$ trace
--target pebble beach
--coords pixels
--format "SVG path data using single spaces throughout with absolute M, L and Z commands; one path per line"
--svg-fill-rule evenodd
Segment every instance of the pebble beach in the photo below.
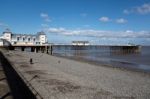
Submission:
M 8 51 L 10 52 L 5 52 L 4 54 L 10 62 L 17 72 L 24 76 L 23 80 L 24 79 L 29 82 L 40 95 L 45 99 L 149 99 L 150 97 L 150 74 L 148 73 L 139 72 L 110 67 L 98 65 L 99 66 L 85 62 L 73 60 L 68 59 L 60 57 L 52 56 L 47 54 L 41 53 L 24 52 L 16 51 Z M 32 57 L 33 63 L 34 64 L 30 64 L 29 60 L 31 59 Z

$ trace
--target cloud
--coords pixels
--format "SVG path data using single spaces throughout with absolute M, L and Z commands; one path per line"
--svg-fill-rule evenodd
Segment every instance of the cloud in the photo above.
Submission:
M 46 33 L 51 33 L 60 35 L 75 36 L 83 36 L 92 37 L 107 38 L 150 38 L 150 31 L 138 31 L 136 32 L 131 30 L 123 31 L 105 31 L 101 30 L 85 29 L 81 29 L 71 30 L 60 27 L 61 28 L 54 28 L 50 27 L 52 28 L 46 28 L 42 31 L 48 32 Z
M 7 24 L 0 22 L 0 28 L 8 28 L 9 26 Z
M 123 18 L 120 18 L 116 20 L 116 22 L 122 24 L 127 22 L 127 20 Z
M 49 28 L 45 30 L 47 30 L 47 32 L 54 33 L 59 33 L 60 34 L 61 33 L 63 34 L 68 31 L 63 28 Z
M 81 13 L 80 16 L 85 17 L 89 14 L 86 13 Z
M 49 25 L 47 24 L 41 24 L 42 27 L 45 28 L 49 27 Z
M 111 20 L 107 17 L 105 16 L 100 18 L 99 17 L 99 21 L 104 22 L 109 22 Z
M 86 24 L 82 26 L 88 28 L 91 26 L 87 24 Z
M 127 14 L 131 13 L 132 12 L 126 9 L 122 11 L 124 12 L 122 13 Z
M 48 14 L 44 13 L 41 13 L 41 17 L 45 18 L 49 17 Z
M 52 21 L 49 16 L 49 15 L 45 13 L 41 13 L 40 16 L 45 20 L 43 21 L 50 22 Z
M 114 22 L 121 24 L 126 23 L 128 21 L 126 19 L 122 18 L 117 19 L 115 20 L 116 19 L 111 19 L 108 17 L 104 16 L 104 17 L 99 18 L 99 21 L 104 22 L 111 22 L 109 21 Z
M 140 6 L 134 7 L 133 7 L 129 9 L 125 9 L 123 12 L 126 14 L 134 13 L 143 14 L 149 14 L 150 12 L 150 3 L 146 3 Z

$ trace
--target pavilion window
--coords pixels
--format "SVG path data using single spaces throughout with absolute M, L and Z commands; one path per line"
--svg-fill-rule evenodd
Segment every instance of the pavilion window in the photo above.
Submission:
M 33 38 L 34 43 L 35 42 L 35 38 Z
M 25 41 L 25 38 L 23 36 L 23 41 Z
M 17 41 L 19 41 L 19 37 L 17 37 Z
M 28 41 L 30 41 L 30 38 L 28 38 Z

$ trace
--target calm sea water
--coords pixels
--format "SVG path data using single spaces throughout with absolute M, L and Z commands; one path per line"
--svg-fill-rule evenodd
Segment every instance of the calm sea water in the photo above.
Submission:
M 120 50 L 121 49 L 115 49 L 113 52 L 109 46 L 85 46 L 81 47 L 65 46 L 61 45 L 63 46 L 54 46 L 53 49 L 53 55 L 68 57 L 70 57 L 76 59 L 78 58 L 81 59 L 98 63 L 98 64 L 111 65 L 117 67 L 121 67 L 134 69 L 141 70 L 148 72 L 150 72 L 150 46 L 142 46 L 141 51 L 140 53 L 125 52 Z

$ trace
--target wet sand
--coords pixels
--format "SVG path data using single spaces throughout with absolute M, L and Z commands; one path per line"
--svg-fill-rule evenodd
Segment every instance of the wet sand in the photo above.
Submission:
M 144 65 L 133 63 L 132 63 L 125 61 L 112 61 L 114 60 L 108 61 L 106 60 L 105 62 L 103 58 L 102 60 L 104 61 L 98 61 L 93 59 L 89 59 L 81 57 L 74 56 L 76 57 L 70 56 L 66 56 L 56 55 L 52 55 L 54 56 L 64 58 L 78 61 L 86 63 L 97 66 L 101 66 L 113 68 L 131 71 L 136 72 L 141 72 L 150 74 L 150 66 L 148 65 Z
M 84 62 L 72 60 L 67 59 L 48 55 L 46 54 L 41 53 L 21 52 L 11 51 L 13 52 L 9 52 L 5 53 L 5 55 L 16 69 L 25 77 L 24 79 L 28 80 L 32 85 L 40 94 L 44 99 L 149 99 L 150 95 L 150 75 L 146 73 L 130 71 L 116 68 L 112 68 L 103 66 L 97 66 Z M 31 57 L 33 60 L 33 64 L 28 63 Z

